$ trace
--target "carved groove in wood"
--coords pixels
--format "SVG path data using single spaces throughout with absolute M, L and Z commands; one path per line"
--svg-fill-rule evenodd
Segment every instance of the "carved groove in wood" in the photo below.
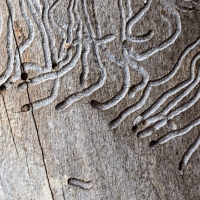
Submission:
M 6 0 L 10 14 L 6 21 L 0 14 L 0 33 L 2 33 L 2 28 L 3 24 L 7 24 L 7 51 L 8 57 L 6 69 L 0 76 L 1 91 L 4 92 L 12 87 L 18 80 L 22 79 L 22 81 L 18 86 L 18 91 L 23 91 L 49 80 L 53 80 L 53 85 L 50 95 L 34 102 L 27 102 L 27 104 L 22 106 L 21 111 L 26 112 L 38 109 L 53 103 L 59 94 L 60 79 L 65 76 L 81 62 L 82 70 L 79 80 L 82 90 L 74 93 L 68 96 L 55 106 L 55 110 L 61 110 L 66 112 L 71 105 L 82 99 L 90 96 L 104 86 L 108 77 L 107 70 L 107 62 L 113 63 L 123 71 L 123 83 L 120 90 L 109 99 L 105 99 L 102 103 L 97 99 L 91 100 L 90 103 L 93 109 L 106 110 L 113 109 L 127 96 L 133 99 L 140 94 L 140 96 L 136 103 L 124 108 L 120 111 L 116 110 L 116 117 L 110 121 L 110 126 L 112 129 L 117 128 L 130 115 L 140 111 L 140 113 L 132 119 L 133 123 L 133 132 L 137 132 L 138 138 L 143 138 L 156 133 L 163 127 L 167 127 L 172 130 L 150 143 L 150 147 L 154 147 L 165 143 L 172 139 L 186 134 L 200 124 L 200 116 L 190 120 L 184 127 L 180 127 L 175 123 L 174 118 L 179 115 L 185 112 L 193 106 L 199 104 L 200 94 L 200 69 L 197 63 L 200 57 L 200 37 L 185 47 L 168 73 L 156 79 L 151 79 L 146 66 L 143 65 L 144 61 L 169 48 L 177 41 L 182 31 L 182 24 L 180 13 L 185 12 L 189 14 L 192 12 L 198 12 L 199 8 L 199 1 L 190 1 L 192 7 L 185 7 L 171 1 L 162 0 L 162 8 L 161 17 L 168 25 L 168 36 L 158 44 L 147 47 L 143 52 L 138 52 L 135 47 L 149 41 L 158 36 L 154 27 L 145 33 L 132 34 L 134 27 L 146 14 L 150 8 L 153 1 L 147 0 L 139 10 L 135 13 L 132 9 L 134 3 L 130 0 L 123 1 L 118 0 L 119 16 L 121 24 L 120 30 L 104 35 L 101 30 L 101 20 L 98 15 L 98 10 L 96 6 L 96 1 L 86 2 L 87 1 L 70 0 L 67 9 L 67 17 L 68 23 L 64 22 L 57 18 L 54 12 L 57 7 L 62 1 L 44 0 L 19 0 L 20 9 L 28 30 L 28 37 L 21 35 L 17 38 L 17 30 L 21 28 L 15 21 L 15 8 L 10 0 Z M 189 67 L 190 75 L 183 81 L 166 90 L 145 110 L 141 110 L 147 103 L 152 91 L 163 84 L 168 83 L 177 76 L 177 72 L 182 69 L 182 64 L 187 55 L 191 55 Z M 36 30 L 39 31 L 44 58 L 45 66 L 41 66 L 37 63 L 27 62 L 22 59 L 23 54 L 31 45 L 34 41 Z M 184 154 L 179 167 L 181 169 L 187 164 L 194 151 L 200 146 L 200 133 Z M 88 63 L 88 55 L 93 55 L 96 67 L 99 72 L 96 82 L 88 85 L 88 77 L 90 73 L 90 67 Z M 109 49 L 109 45 L 117 39 L 118 46 L 121 51 L 121 55 L 117 56 Z M 131 74 L 132 70 L 139 74 L 141 81 L 133 85 L 131 81 Z M 183 99 L 191 94 L 196 89 L 195 93 L 187 102 L 181 103 Z M 35 72 L 33 77 L 26 77 L 30 72 Z M 63 41 L 57 45 L 56 41 L 56 37 Z M 102 54 L 106 57 L 107 61 L 102 60 Z M 27 15 L 31 14 L 31 18 Z

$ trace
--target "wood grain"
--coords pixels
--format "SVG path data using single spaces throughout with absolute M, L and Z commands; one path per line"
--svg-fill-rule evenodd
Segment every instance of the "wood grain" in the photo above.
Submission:
M 200 48 L 200 29 L 199 25 L 200 13 L 200 4 L 194 0 L 177 3 L 173 0 L 152 1 L 106 0 L 102 1 L 92 0 L 18 0 L 2 0 L 0 4 L 0 39 L 1 45 L 0 74 L 0 112 L 0 199 L 40 200 L 57 200 L 68 199 L 72 200 L 105 199 L 133 200 L 200 199 L 200 155 L 200 133 L 199 128 L 200 120 L 200 70 L 199 66 Z

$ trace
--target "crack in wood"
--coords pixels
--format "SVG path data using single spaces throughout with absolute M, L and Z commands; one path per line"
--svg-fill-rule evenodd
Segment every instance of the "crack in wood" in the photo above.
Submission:
M 27 77 L 28 79 L 28 74 L 26 73 L 24 73 L 24 71 L 21 58 L 20 51 L 17 41 L 13 25 L 13 21 L 12 16 L 13 16 L 11 10 L 13 9 L 10 0 L 6 0 L 12 25 L 13 35 L 15 39 L 16 47 L 18 52 L 19 60 L 21 68 L 21 79 L 24 80 L 27 85 L 27 92 L 29 103 L 31 106 L 32 107 L 30 96 L 29 90 L 28 89 L 28 85 L 26 81 Z M 40 148 L 41 149 L 43 165 L 44 165 L 45 173 L 47 180 L 51 195 L 52 199 L 54 199 L 54 195 L 51 187 L 47 169 L 44 154 L 43 147 L 42 147 L 40 138 L 39 133 L 36 122 L 34 114 L 32 109 L 32 115 L 36 131 Z M 6 105 L 5 107 L 6 111 L 10 127 L 12 135 L 14 135 L 13 134 L 10 122 L 8 115 Z M 14 144 L 18 155 L 18 153 L 14 137 L 13 138 Z M 4 104 L 5 106 L 5 103 L 3 95 L 1 94 L 3 98 Z
M 3 91 L 10 88 L 18 79 L 24 80 L 17 87 L 19 91 L 27 90 L 27 93 L 29 102 L 21 107 L 21 112 L 26 112 L 31 111 L 35 125 L 48 183 L 53 197 L 53 193 L 51 189 L 44 157 L 44 154 L 39 135 L 33 111 L 51 104 L 58 96 L 60 84 L 60 79 L 76 67 L 79 60 L 81 60 L 82 70 L 79 80 L 82 90 L 71 94 L 55 106 L 55 110 L 64 110 L 76 102 L 82 99 L 90 96 L 104 86 L 108 77 L 107 70 L 107 63 L 102 60 L 102 53 L 112 63 L 113 63 L 123 71 L 123 77 L 122 85 L 118 92 L 109 99 L 102 102 L 92 99 L 89 104 L 94 108 L 101 110 L 108 110 L 115 107 L 127 97 L 134 98 L 140 91 L 141 95 L 137 102 L 121 110 L 119 114 L 110 122 L 110 127 L 113 129 L 118 127 L 126 118 L 140 110 L 143 106 L 147 104 L 151 92 L 154 88 L 170 82 L 177 74 L 181 68 L 183 61 L 189 53 L 196 48 L 200 41 L 200 36 L 192 43 L 185 47 L 171 70 L 165 75 L 155 80 L 150 80 L 150 76 L 142 62 L 157 54 L 173 45 L 178 39 L 181 33 L 182 27 L 181 17 L 178 11 L 189 13 L 198 11 L 198 2 L 191 1 L 192 8 L 185 7 L 171 1 L 163 1 L 164 8 L 161 11 L 161 17 L 163 21 L 167 22 L 168 28 L 169 36 L 158 44 L 151 47 L 139 53 L 133 49 L 135 43 L 140 44 L 148 42 L 157 36 L 154 28 L 148 30 L 140 34 L 133 35 L 132 31 L 134 27 L 146 14 L 150 9 L 152 5 L 152 0 L 145 1 L 139 10 L 134 14 L 130 0 L 123 1 L 118 0 L 118 7 L 120 23 L 120 31 L 115 33 L 103 34 L 100 18 L 98 14 L 97 1 L 94 0 L 90 2 L 92 10 L 92 17 L 86 0 L 81 1 L 75 0 L 69 1 L 67 9 L 67 14 L 68 24 L 64 23 L 55 15 L 54 11 L 62 0 L 50 1 L 40 0 L 42 1 L 19 0 L 20 11 L 29 31 L 27 39 L 18 45 L 13 23 L 14 9 L 11 0 L 7 0 L 9 15 L 7 22 L 7 51 L 8 57 L 7 68 L 0 77 L 0 90 Z M 192 93 L 194 88 L 198 86 L 200 81 L 200 71 L 196 64 L 200 57 L 199 51 L 192 57 L 190 65 L 190 77 L 179 83 L 161 94 L 150 106 L 135 117 L 132 129 L 140 139 L 149 136 L 158 131 L 165 126 L 169 126 L 172 131 L 168 133 L 166 137 L 182 133 L 182 129 L 177 130 L 177 125 L 172 118 L 179 115 L 199 102 L 200 94 L 199 88 L 193 97 L 181 106 L 177 106 L 186 97 Z M 36 25 L 42 40 L 42 47 L 44 56 L 45 68 L 36 63 L 28 62 L 22 62 L 21 57 L 23 53 L 34 41 L 36 29 L 33 25 Z M 53 86 L 49 95 L 32 103 L 29 92 L 29 87 L 35 86 L 49 80 L 53 80 Z M 90 71 L 88 59 L 91 53 L 95 60 L 95 64 L 100 73 L 96 82 L 90 85 L 86 84 Z M 193 145 L 195 148 L 189 148 L 184 155 L 181 166 L 186 165 L 192 153 L 199 144 L 197 140 Z M 109 50 L 109 46 L 116 40 L 119 40 L 118 44 L 121 56 L 117 56 Z M 131 80 L 131 70 L 134 70 L 141 77 L 141 81 L 132 85 Z M 58 34 L 62 41 L 58 49 L 56 46 L 56 34 Z M 34 77 L 28 78 L 28 72 L 31 70 L 37 73 Z M 159 138 L 157 141 L 150 144 L 152 147 L 156 144 L 163 144 Z M 16 44 L 15 54 L 13 51 L 13 36 Z M 194 128 L 199 123 L 192 123 L 189 127 Z M 158 109 L 168 102 L 168 104 L 158 112 Z M 144 129 L 140 130 L 139 126 L 142 122 Z M 177 95 L 172 101 L 168 100 L 175 95 Z M 0 27 L 3 22 L 0 16 Z M 32 20 L 29 16 L 28 12 L 32 16 Z M 174 31 L 171 30 L 174 23 Z M 169 137 L 169 141 L 175 137 Z M 171 17 L 165 14 L 168 12 Z
M 19 153 L 18 152 L 16 143 L 14 135 L 11 124 L 10 119 L 8 113 L 7 106 L 6 108 L 6 103 L 4 97 L 2 93 L 0 93 L 2 97 L 3 103 L 5 108 L 8 121 L 10 130 L 11 132 L 13 143 L 18 157 L 19 157 Z

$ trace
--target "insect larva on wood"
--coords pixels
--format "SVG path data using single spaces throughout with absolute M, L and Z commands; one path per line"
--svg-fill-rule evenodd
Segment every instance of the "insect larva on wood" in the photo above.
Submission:
M 73 178 L 69 178 L 68 180 L 68 184 L 73 186 L 78 187 L 82 189 L 87 190 L 91 188 L 92 186 L 92 182 L 90 181 L 86 181 L 79 179 Z

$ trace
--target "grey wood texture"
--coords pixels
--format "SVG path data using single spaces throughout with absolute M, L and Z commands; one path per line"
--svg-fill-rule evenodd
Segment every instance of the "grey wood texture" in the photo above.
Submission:
M 116 0 L 1 0 L 0 4 L 0 74 L 0 183 L 0 199 L 4 200 L 90 200 L 168 200 L 200 200 L 200 135 L 200 70 L 199 66 L 200 48 L 200 1 L 148 0 L 144 1 Z

